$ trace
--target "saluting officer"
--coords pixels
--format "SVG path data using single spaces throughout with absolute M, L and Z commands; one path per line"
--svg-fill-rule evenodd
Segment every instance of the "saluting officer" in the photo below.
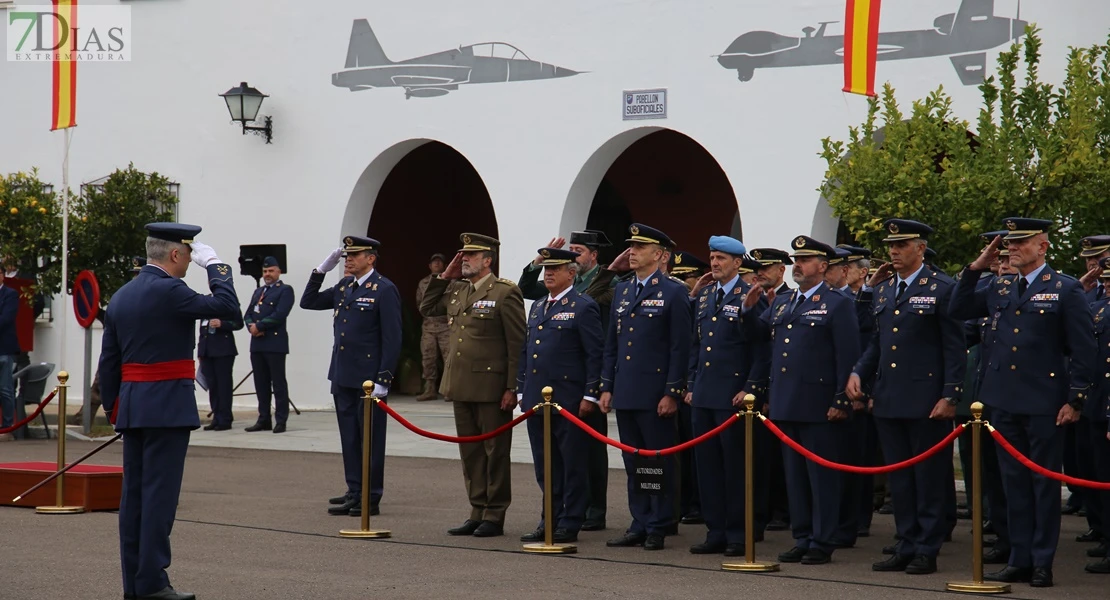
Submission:
M 201 320 L 197 348 L 197 355 L 200 362 L 203 376 L 207 382 L 213 421 L 202 429 L 220 431 L 229 430 L 233 421 L 232 405 L 233 387 L 233 369 L 235 358 L 238 354 L 233 332 L 243 328 L 243 321 L 236 314 L 225 319 L 215 318 Z
M 119 514 L 120 552 L 124 597 L 146 600 L 194 600 L 194 594 L 173 590 L 165 569 L 170 563 L 170 533 L 175 519 L 190 431 L 200 427 L 194 389 L 194 329 L 197 319 L 233 318 L 239 311 L 231 267 L 221 261 L 211 247 L 193 240 L 202 228 L 178 223 L 151 223 L 146 226 L 148 233 L 146 243 L 148 263 L 135 278 L 122 286 L 114 295 L 106 311 L 99 368 L 103 408 L 117 431 L 123 434 L 123 486 Z M 211 296 L 198 294 L 182 281 L 190 261 L 206 269 Z
M 864 400 L 862 380 L 873 378 L 872 408 L 884 458 L 889 464 L 904 461 L 928 451 L 952 431 L 955 408 L 961 397 L 966 365 L 966 350 L 962 323 L 947 313 L 954 280 L 924 264 L 924 253 L 932 228 L 920 222 L 891 218 L 884 223 L 891 262 L 882 266 L 871 281 L 878 286 L 871 294 L 865 292 L 860 299 L 874 316 L 875 331 L 849 379 L 848 394 L 854 400 Z M 889 478 L 898 540 L 893 557 L 871 565 L 874 571 L 903 571 L 909 574 L 926 574 L 936 572 L 936 557 L 948 531 L 946 516 L 948 470 L 952 460 L 951 446 L 915 466 L 890 473 Z
M 755 338 L 770 338 L 772 343 L 769 384 L 770 417 L 783 432 L 812 452 L 830 460 L 839 460 L 845 420 L 850 416 L 851 404 L 844 391 L 852 366 L 859 357 L 859 334 L 854 302 L 849 298 L 830 289 L 823 281 L 829 260 L 835 257 L 834 248 L 807 236 L 799 236 L 793 240 L 793 279 L 800 287 L 791 295 L 768 294 L 771 305 L 759 315 L 755 310 L 764 294 L 763 288 L 754 288 L 746 295 L 741 321 L 748 334 Z M 792 449 L 784 446 L 783 455 L 795 547 L 779 555 L 779 561 L 806 564 L 828 564 L 834 549 L 841 497 L 841 475 L 835 471 L 813 464 Z
M 1078 280 L 1058 273 L 1045 263 L 1051 220 L 1005 218 L 1011 265 L 1019 271 L 1016 278 L 997 278 L 988 288 L 975 290 L 979 274 L 988 271 L 997 256 L 1002 237 L 995 238 L 975 261 L 961 271 L 950 307 L 952 315 L 963 320 L 990 316 L 990 343 L 983 346 L 984 373 L 980 388 L 980 400 L 992 409 L 992 425 L 1021 453 L 1040 465 L 1059 472 L 1062 463 L 1063 437 L 1061 426 L 1077 421 L 1090 389 L 1096 350 L 1090 309 Z M 1029 471 L 1006 452 L 999 452 L 999 463 L 1006 495 L 1012 549 L 1007 567 L 985 577 L 990 580 L 1008 582 L 1029 581 L 1035 588 L 1052 586 L 1052 565 L 1059 537 L 1061 500 L 1059 484 Z
M 272 429 L 273 433 L 285 433 L 289 407 L 288 385 L 286 378 L 286 357 L 289 352 L 289 338 L 286 325 L 287 318 L 294 304 L 294 290 L 281 281 L 282 270 L 275 257 L 268 256 L 263 259 L 263 278 L 265 285 L 256 289 L 244 314 L 244 320 L 251 335 L 250 355 L 257 398 L 259 415 L 255 424 L 245 429 L 249 432 Z M 271 389 L 275 400 L 274 424 L 271 419 Z
M 330 499 L 329 515 L 361 516 L 362 476 L 363 423 L 365 406 L 362 383 L 371 376 L 374 382 L 373 397 L 385 400 L 392 384 L 401 349 L 401 300 L 396 286 L 376 269 L 380 243 L 371 237 L 346 236 L 341 247 L 334 250 L 311 274 L 300 302 L 301 308 L 308 310 L 332 310 L 334 340 L 328 376 L 336 410 L 347 490 L 344 495 Z M 384 492 L 384 470 L 387 414 L 372 401 L 372 436 L 370 480 L 370 510 L 372 515 L 379 513 L 380 500 Z M 325 275 L 336 266 L 343 255 L 345 276 L 332 288 L 320 291 Z
M 739 325 L 740 313 L 749 285 L 740 281 L 739 272 L 746 249 L 739 240 L 726 236 L 712 236 L 709 240 L 711 273 L 714 283 L 703 288 L 696 299 L 694 340 L 691 352 L 686 403 L 692 407 L 693 435 L 700 436 L 722 424 L 743 407 L 743 397 L 749 393 L 765 400 L 766 381 L 752 381 L 752 374 L 766 375 L 767 367 L 752 369 L 755 362 L 768 360 L 763 344 L 753 344 Z M 733 426 L 694 448 L 702 510 L 708 531 L 704 542 L 691 546 L 690 552 L 696 554 L 724 553 L 727 557 L 744 554 L 745 530 L 745 494 L 744 429 Z M 765 460 L 755 462 L 754 486 L 755 512 L 753 538 L 762 541 L 767 520 Z
M 674 417 L 684 396 L 692 329 L 690 297 L 685 286 L 664 274 L 661 269 L 666 254 L 675 244 L 659 229 L 636 223 L 630 226 L 628 263 L 635 274 L 631 280 L 618 284 L 615 293 L 603 362 L 600 405 L 603 411 L 617 410 L 617 423 L 621 441 L 636 448 L 662 449 L 676 445 L 677 433 Z M 628 480 L 628 498 L 632 523 L 623 536 L 606 542 L 608 546 L 643 546 L 645 550 L 663 550 L 665 534 L 674 529 L 673 472 L 669 461 L 661 461 L 665 481 L 663 493 L 651 496 L 637 488 L 635 474 L 637 458 L 626 453 L 624 459 Z
M 573 288 L 579 266 L 576 252 L 556 248 L 544 248 L 537 251 L 545 258 L 540 264 L 544 269 L 544 283 L 549 292 L 546 298 L 533 304 L 527 324 L 528 331 L 517 373 L 517 392 L 522 410 L 528 410 L 543 402 L 542 390 L 546 385 L 554 388 L 552 400 L 579 417 L 597 412 L 603 343 L 600 312 L 596 302 Z M 560 543 L 575 542 L 585 516 L 588 499 L 585 432 L 553 413 L 551 427 L 552 504 L 555 515 L 543 515 L 535 531 L 520 537 L 523 542 L 539 542 L 545 539 L 544 519 L 553 518 L 553 542 Z M 526 421 L 538 484 L 543 492 L 544 478 L 544 426 L 542 413 Z
M 460 234 L 463 245 L 442 274 L 429 282 L 420 310 L 425 317 L 446 315 L 451 332 L 451 343 L 440 392 L 453 402 L 457 436 L 475 436 L 492 431 L 508 423 L 517 404 L 516 381 L 526 330 L 523 300 L 519 287 L 511 280 L 496 278 L 491 269 L 500 244 L 497 239 L 474 233 Z M 503 534 L 505 514 L 511 502 L 510 454 L 512 430 L 480 443 L 458 444 L 471 508 L 470 516 L 462 525 L 448 530 L 449 535 L 499 536 Z
M 1083 410 L 1084 415 L 1091 425 L 1088 430 L 1095 470 L 1094 477 L 1097 481 L 1110 482 L 1110 413 L 1110 403 L 1107 398 L 1110 394 L 1110 296 L 1104 293 L 1101 298 L 1091 305 L 1098 351 L 1095 363 L 1098 367 L 1093 382 L 1095 390 Z M 1110 506 L 1110 490 L 1087 490 L 1087 500 L 1092 500 L 1102 508 L 1104 517 Z M 1086 565 L 1085 570 L 1090 573 L 1110 574 L 1110 560 L 1104 551 L 1102 560 Z M 1100 277 L 1100 285 L 1104 288 L 1110 288 L 1110 258 L 1103 258 L 1099 261 Z

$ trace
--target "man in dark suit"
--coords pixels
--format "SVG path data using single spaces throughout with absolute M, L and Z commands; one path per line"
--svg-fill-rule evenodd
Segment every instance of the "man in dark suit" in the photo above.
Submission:
M 269 256 L 263 259 L 263 278 L 265 285 L 256 289 L 244 314 L 244 321 L 251 335 L 250 354 L 259 413 L 256 423 L 245 430 L 251 432 L 272 429 L 273 433 L 285 433 L 289 407 L 288 385 L 286 378 L 286 358 L 289 352 L 289 338 L 286 325 L 287 318 L 294 304 L 294 290 L 281 281 L 281 268 L 276 258 Z M 274 417 L 276 424 L 271 421 L 271 389 L 275 400 Z
M 233 332 L 243 328 L 243 323 L 237 315 L 225 319 L 215 318 L 201 320 L 197 352 L 202 374 L 207 383 L 213 420 L 202 429 L 221 431 L 229 430 L 233 421 L 232 405 L 233 385 L 233 367 L 237 351 Z
M 194 329 L 197 319 L 232 318 L 239 312 L 231 267 L 221 261 L 211 247 L 193 240 L 202 228 L 178 223 L 148 223 L 147 262 L 138 276 L 115 292 L 106 313 L 99 366 L 103 407 L 115 429 L 123 435 L 123 488 L 119 513 L 120 550 L 124 597 L 142 600 L 194 600 L 195 595 L 174 590 L 164 569 L 171 563 L 169 538 L 176 512 L 190 432 L 200 427 L 194 389 Z M 190 261 L 207 270 L 211 296 L 196 293 L 182 281 Z
M 794 263 L 793 278 L 800 288 L 788 296 L 767 295 L 772 304 L 761 314 L 754 312 L 764 294 L 763 288 L 754 288 L 745 298 L 741 324 L 752 338 L 770 339 L 772 344 L 769 384 L 770 417 L 783 432 L 812 452 L 829 460 L 839 461 L 845 420 L 849 418 L 852 404 L 844 392 L 851 368 L 859 356 L 859 333 L 854 301 L 828 288 L 824 281 L 828 261 L 837 255 L 832 247 L 806 236 L 799 236 L 792 241 Z M 790 448 L 783 447 L 783 456 L 790 507 L 791 525 L 795 547 L 779 555 L 779 561 L 821 565 L 829 562 L 834 549 L 841 497 L 841 475 L 833 470 L 815 465 Z
M 361 516 L 361 494 L 363 485 L 370 485 L 370 512 L 377 515 L 384 490 L 384 470 L 387 414 L 373 402 L 370 483 L 362 480 L 363 422 L 367 403 L 363 398 L 363 382 L 371 377 L 374 384 L 373 397 L 385 400 L 393 383 L 401 346 L 401 300 L 396 286 L 375 269 L 381 243 L 370 237 L 346 236 L 341 247 L 334 250 L 310 276 L 300 303 L 301 308 L 308 310 L 332 310 L 334 340 L 328 376 L 336 409 L 347 491 L 343 496 L 330 499 L 329 515 Z M 344 256 L 344 277 L 332 288 L 320 291 L 325 275 L 338 264 L 340 255 Z
M 552 400 L 580 417 L 599 410 L 597 406 L 602 350 L 602 334 L 600 312 L 594 300 L 572 288 L 578 271 L 575 252 L 554 248 L 543 248 L 538 251 L 543 257 L 544 283 L 549 292 L 547 297 L 533 304 L 528 321 L 528 331 L 517 373 L 517 393 L 522 410 L 528 410 L 543 402 L 542 389 L 550 385 L 553 389 Z M 555 515 L 542 515 L 540 523 L 534 531 L 521 537 L 522 542 L 539 542 L 545 539 L 544 519 L 553 518 L 553 542 L 558 543 L 575 542 L 584 519 L 588 498 L 585 444 L 587 436 L 577 427 L 553 412 L 551 417 L 552 453 L 552 504 Z M 527 428 L 538 482 L 542 492 L 544 480 L 544 427 L 542 413 L 528 419 Z
M 1076 421 L 1090 393 L 1096 350 L 1090 309 L 1079 281 L 1058 273 L 1045 263 L 1051 220 L 1012 217 L 1004 220 L 1011 264 L 1018 272 L 1017 278 L 997 278 L 989 287 L 976 290 L 979 274 L 987 271 L 996 259 L 1003 236 L 996 237 L 976 260 L 961 271 L 949 309 L 954 317 L 965 320 L 991 317 L 990 342 L 981 348 L 986 365 L 980 385 L 980 400 L 992 409 L 992 424 L 1014 447 L 1039 465 L 1059 472 L 1063 453 L 1063 426 Z M 1030 582 L 1033 587 L 1053 586 L 1052 566 L 1059 537 L 1061 497 L 1059 483 L 1029 471 L 1006 452 L 999 452 L 999 464 L 1006 495 L 1012 550 L 1007 568 L 985 576 L 989 581 Z
M 858 301 L 874 315 L 875 329 L 863 354 L 853 369 L 848 385 L 848 395 L 854 402 L 865 399 L 862 382 L 873 378 L 872 407 L 884 458 L 889 464 L 904 461 L 928 451 L 952 431 L 955 408 L 961 398 L 967 358 L 962 322 L 947 314 L 954 280 L 924 264 L 924 252 L 932 228 L 920 222 L 892 218 L 884 223 L 891 262 L 882 266 L 871 281 L 882 281 L 874 291 L 865 288 Z M 946 520 L 947 493 L 952 455 L 950 447 L 913 467 L 893 472 L 889 477 L 899 541 L 892 557 L 872 565 L 874 571 L 903 571 L 909 574 L 935 573 L 937 555 L 949 529 Z
M 661 269 L 667 251 L 673 251 L 674 243 L 662 231 L 637 223 L 629 227 L 631 248 L 628 261 L 635 276 L 617 285 L 612 308 L 603 361 L 600 406 L 605 413 L 615 408 L 621 442 L 637 448 L 662 449 L 675 445 L 678 436 L 674 418 L 684 397 L 692 330 L 690 297 L 684 284 L 665 275 Z M 676 526 L 673 501 L 674 475 L 669 460 L 658 461 L 664 477 L 663 492 L 654 496 L 636 486 L 636 471 L 642 459 L 625 453 L 624 458 L 628 480 L 628 499 L 632 522 L 623 537 L 607 541 L 608 546 L 643 546 L 645 550 L 663 550 L 665 534 Z
M 4 270 L 0 268 L 0 411 L 2 415 L 0 422 L 0 428 L 7 428 L 13 426 L 15 411 L 15 398 L 13 373 L 15 364 L 20 351 L 16 330 L 16 318 L 19 302 L 19 293 L 14 289 L 4 285 L 5 276 Z M 0 441 L 12 440 L 11 434 L 3 434 Z

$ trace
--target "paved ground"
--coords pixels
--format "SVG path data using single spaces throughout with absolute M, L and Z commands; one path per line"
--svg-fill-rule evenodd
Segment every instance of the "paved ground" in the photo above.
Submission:
M 190 452 L 173 541 L 174 561 L 169 571 L 174 584 L 205 599 L 328 599 L 461 597 L 492 598 L 572 597 L 581 598 L 623 597 L 670 598 L 733 597 L 739 591 L 765 598 L 829 597 L 850 594 L 862 600 L 898 596 L 907 600 L 939 596 L 948 580 L 967 580 L 970 575 L 970 523 L 961 520 L 955 541 L 943 547 L 937 575 L 874 574 L 869 567 L 893 536 L 893 518 L 876 514 L 871 537 L 862 539 L 856 548 L 837 551 L 831 564 L 819 566 L 784 565 L 780 573 L 765 576 L 720 571 L 721 556 L 693 556 L 686 549 L 704 538 L 704 526 L 685 524 L 662 552 L 606 548 L 603 541 L 620 533 L 628 523 L 623 473 L 610 471 L 609 531 L 581 534 L 578 554 L 566 557 L 521 554 L 517 537 L 533 528 L 541 502 L 530 464 L 513 464 L 514 493 L 504 537 L 486 539 L 449 537 L 443 531 L 465 519 L 468 512 L 455 448 L 438 442 L 418 442 L 391 423 L 383 512 L 370 525 L 394 532 L 389 540 L 352 540 L 337 537 L 339 528 L 358 528 L 359 519 L 326 515 L 326 497 L 342 491 L 341 463 L 334 451 L 334 413 L 305 413 L 291 418 L 289 434 L 245 433 L 240 429 L 254 420 L 242 416 L 231 433 L 196 432 Z M 115 513 L 57 516 L 37 515 L 31 509 L 0 508 L 0 549 L 4 574 L 0 581 L 0 599 L 120 598 Z M 1084 519 L 1065 516 L 1054 589 L 1038 590 L 1016 583 L 1010 598 L 1104 598 L 1106 579 L 1082 573 L 1087 545 L 1073 541 L 1086 528 Z M 425 427 L 452 433 L 446 403 L 397 402 L 393 405 Z M 29 440 L 0 445 L 0 461 L 54 460 L 55 442 Z M 757 547 L 758 558 L 767 559 L 792 546 L 788 532 L 772 532 Z M 120 465 L 121 445 L 113 445 L 89 462 Z M 94 444 L 70 439 L 68 453 L 71 459 L 92 448 Z M 223 446 L 284 444 L 285 452 Z M 514 457 L 526 448 L 526 435 L 514 435 Z M 434 451 L 445 458 L 411 458 L 403 455 Z M 314 451 L 289 451 L 298 445 Z

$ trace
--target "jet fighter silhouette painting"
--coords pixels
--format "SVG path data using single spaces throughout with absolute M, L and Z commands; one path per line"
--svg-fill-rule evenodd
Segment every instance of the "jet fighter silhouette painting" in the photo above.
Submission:
M 985 79 L 986 51 L 1023 36 L 1027 22 L 1020 19 L 1020 2 L 1014 19 L 994 15 L 994 0 L 961 0 L 956 13 L 944 14 L 935 18 L 931 29 L 885 32 L 879 32 L 877 55 L 879 61 L 948 56 L 963 85 L 977 85 Z M 819 22 L 819 29 L 808 26 L 803 29 L 804 37 L 792 37 L 768 31 L 750 31 L 737 38 L 717 59 L 724 68 L 736 70 L 739 80 L 743 82 L 751 80 L 756 68 L 770 68 L 843 64 L 844 35 L 825 35 L 826 26 L 837 21 Z
M 345 69 L 332 75 L 332 85 L 355 91 L 391 87 L 404 88 L 406 98 L 416 97 L 421 98 L 443 96 L 464 84 L 497 83 L 569 77 L 579 72 L 531 59 L 515 46 L 500 42 L 489 42 L 470 45 L 395 62 L 388 58 L 367 20 L 359 19 L 353 23 Z

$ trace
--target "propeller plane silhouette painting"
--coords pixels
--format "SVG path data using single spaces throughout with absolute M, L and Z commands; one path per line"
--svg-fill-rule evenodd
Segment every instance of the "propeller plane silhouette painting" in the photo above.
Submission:
M 577 71 L 533 60 L 513 45 L 500 42 L 489 42 L 470 45 L 395 62 L 388 58 L 367 20 L 359 19 L 354 21 L 344 70 L 332 74 L 332 85 L 355 91 L 393 87 L 404 88 L 406 98 L 416 97 L 421 98 L 443 96 L 464 84 L 498 83 L 559 78 L 577 75 Z
M 985 79 L 986 51 L 1023 36 L 1027 22 L 1020 19 L 1020 0 L 1014 19 L 994 15 L 994 0 L 962 0 L 956 12 L 941 15 L 935 18 L 931 29 L 883 32 L 878 33 L 877 61 L 948 56 L 963 85 L 977 85 Z M 716 59 L 724 68 L 736 71 L 740 81 L 745 82 L 753 78 L 755 69 L 842 64 L 844 51 L 844 35 L 825 35 L 826 26 L 837 21 L 820 22 L 816 30 L 810 26 L 803 28 L 804 37 L 793 37 L 769 31 L 750 31 L 737 38 Z

